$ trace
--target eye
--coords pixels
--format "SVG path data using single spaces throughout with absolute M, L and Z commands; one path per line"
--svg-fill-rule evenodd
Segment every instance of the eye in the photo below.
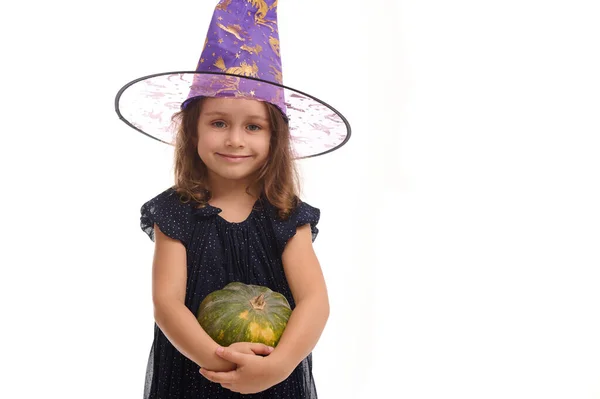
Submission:
M 252 125 L 248 125 L 248 129 L 255 132 L 261 130 L 261 127 L 257 125 L 251 124 Z
M 211 125 L 217 128 L 221 128 L 225 127 L 225 123 L 222 121 L 215 121 L 217 122 L 213 122 Z

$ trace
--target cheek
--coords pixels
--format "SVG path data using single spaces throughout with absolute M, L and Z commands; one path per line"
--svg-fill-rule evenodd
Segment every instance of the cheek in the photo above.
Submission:
M 198 136 L 198 144 L 197 146 L 199 154 L 205 154 L 211 152 L 216 146 L 216 141 L 214 137 L 209 134 L 203 134 Z
M 261 152 L 262 152 L 264 156 L 268 156 L 268 155 L 270 148 L 270 141 L 271 137 L 269 136 L 267 136 L 262 138 L 261 139 L 259 146 L 260 144 Z

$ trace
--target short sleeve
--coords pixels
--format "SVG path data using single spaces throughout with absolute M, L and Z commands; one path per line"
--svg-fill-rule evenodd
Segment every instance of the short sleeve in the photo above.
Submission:
M 305 202 L 300 202 L 288 219 L 284 221 L 277 219 L 274 222 L 274 232 L 280 254 L 282 253 L 287 243 L 296 233 L 298 227 L 309 224 L 311 228 L 312 236 L 312 241 L 314 242 L 319 232 L 317 227 L 320 217 L 320 210 L 312 206 Z
M 193 220 L 192 206 L 181 201 L 177 192 L 172 187 L 145 203 L 141 208 L 140 227 L 149 236 L 152 241 L 155 241 L 154 226 L 155 222 L 164 234 L 174 239 L 181 241 L 187 248 L 193 231 Z

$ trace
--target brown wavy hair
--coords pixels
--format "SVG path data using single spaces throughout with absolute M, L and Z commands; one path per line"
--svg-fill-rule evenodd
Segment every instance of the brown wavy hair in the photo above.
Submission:
M 259 169 L 257 177 L 252 185 L 258 188 L 261 195 L 278 210 L 278 216 L 285 220 L 299 203 L 299 180 L 292 153 L 289 127 L 281 112 L 272 104 L 264 102 L 267 110 L 271 134 L 268 158 L 264 165 Z M 207 167 L 201 159 L 197 151 L 198 138 L 197 127 L 203 101 L 201 97 L 189 103 L 185 109 L 173 115 L 172 120 L 178 128 L 175 140 L 174 171 L 175 184 L 174 188 L 184 202 L 193 201 L 200 207 L 206 206 L 211 197 L 211 193 L 208 181 L 208 172 Z M 247 192 L 252 187 L 247 187 Z

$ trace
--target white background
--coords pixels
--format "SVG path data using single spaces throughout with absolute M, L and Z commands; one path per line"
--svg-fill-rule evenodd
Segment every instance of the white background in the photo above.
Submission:
M 330 320 L 314 354 L 314 372 L 321 398 L 487 398 L 600 398 L 600 119 L 599 8 L 595 1 L 352 1 L 281 1 L 279 19 L 285 83 L 327 101 L 347 116 L 354 130 L 349 144 L 333 154 L 302 162 L 305 200 L 322 210 L 321 233 L 315 244 L 328 282 L 332 308 Z M 153 244 L 139 228 L 139 206 L 171 184 L 171 148 L 144 137 L 118 120 L 113 100 L 121 85 L 147 74 L 195 68 L 215 1 L 125 1 L 66 1 L 9 3 L 3 7 L 0 28 L 2 46 L 1 243 L 1 393 L 5 398 L 141 398 L 153 326 L 150 285 Z

